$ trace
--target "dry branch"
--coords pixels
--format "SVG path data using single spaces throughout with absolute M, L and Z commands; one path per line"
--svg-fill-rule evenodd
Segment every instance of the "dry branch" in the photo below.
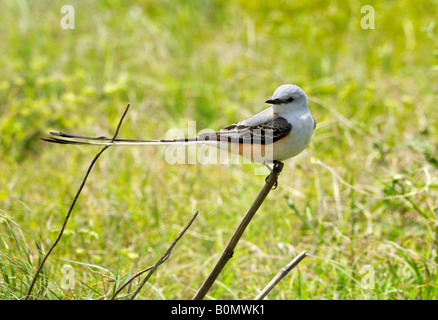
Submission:
M 147 270 L 151 270 L 149 272 L 143 280 L 139 287 L 133 293 L 130 299 L 133 300 L 140 291 L 144 285 L 159 266 L 163 263 L 168 259 L 170 255 L 172 250 L 188 229 L 196 218 L 198 214 L 197 210 L 194 215 L 189 222 L 184 228 L 173 242 L 166 251 L 160 259 L 156 262 L 154 266 L 147 268 Z M 115 299 L 116 294 L 111 298 L 111 299 Z M 116 293 L 120 292 L 120 290 L 119 289 Z
M 256 300 L 262 300 L 279 282 L 299 263 L 307 256 L 307 252 L 303 251 L 302 253 L 295 258 L 286 266 L 280 270 L 280 271 L 271 281 L 259 294 L 255 299 Z
M 217 263 L 208 277 L 197 292 L 193 299 L 194 300 L 202 300 L 218 277 L 221 272 L 233 255 L 236 246 L 248 225 L 263 202 L 272 189 L 277 183 L 278 177 L 282 170 L 284 163 L 275 160 L 274 167 L 269 175 L 263 188 L 240 223 L 226 247 Z
M 139 276 L 152 269 L 155 266 L 150 266 L 138 272 L 134 275 L 114 293 L 110 299 L 111 300 L 112 300 L 116 299 L 117 295 L 127 286 L 132 284 L 133 280 L 134 280 L 139 277 Z M 129 297 L 129 292 L 128 293 L 125 297 Z M 129 291 L 129 287 L 128 290 Z
M 61 228 L 58 234 L 56 239 L 42 259 L 38 268 L 32 280 L 25 297 L 25 301 L 29 299 L 34 286 L 39 275 L 43 267 L 49 256 L 54 249 L 57 245 L 61 238 L 63 234 L 68 221 L 75 205 L 91 171 L 98 159 L 104 151 L 111 146 L 104 146 L 100 151 L 94 158 L 89 166 L 87 171 L 77 192 L 70 206 Z M 129 109 L 130 104 L 128 104 L 119 122 L 115 133 L 111 141 L 112 142 L 116 139 L 120 128 L 123 121 Z

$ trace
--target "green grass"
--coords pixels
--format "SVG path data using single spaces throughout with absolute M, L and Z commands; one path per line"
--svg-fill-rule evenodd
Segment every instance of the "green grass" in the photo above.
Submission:
M 310 1 L 300 4 L 290 1 L 251 2 L 247 1 L 156 1 L 145 4 L 141 1 L 75 1 L 75 30 L 63 30 L 60 26 L 62 1 L 5 1 L 0 12 L 0 134 L 0 299 L 23 299 L 39 261 L 54 240 L 89 163 L 99 148 L 45 144 L 38 138 L 53 130 L 92 135 L 111 135 L 127 102 L 132 105 L 119 136 L 126 138 L 160 138 L 170 128 L 187 129 L 187 121 L 197 121 L 197 129 L 217 129 L 263 109 L 264 102 L 281 83 L 296 83 L 308 93 L 311 112 L 319 125 L 307 150 L 286 164 L 277 190 L 271 192 L 245 233 L 233 257 L 209 293 L 211 299 L 251 299 L 302 249 L 311 255 L 275 287 L 267 299 L 438 299 L 438 106 L 438 38 L 436 1 L 414 2 L 335 2 Z M 99 299 L 110 296 L 128 275 L 155 263 L 198 209 L 200 213 L 194 224 L 137 297 L 141 299 L 191 299 L 211 270 L 236 227 L 264 183 L 264 176 L 254 175 L 254 165 L 170 165 L 165 162 L 165 149 L 137 148 L 110 148 L 98 161 L 77 204 L 63 237 L 51 256 L 34 289 L 39 299 Z M 375 30 L 362 30 L 360 8 L 367 3 L 375 7 Z M 73 266 L 75 278 L 73 289 L 64 291 L 65 264 Z

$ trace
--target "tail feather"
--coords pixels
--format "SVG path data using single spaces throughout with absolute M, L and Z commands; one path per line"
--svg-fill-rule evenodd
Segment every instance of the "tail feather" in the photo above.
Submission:
M 50 134 L 50 135 L 59 137 L 70 138 L 82 139 L 93 140 L 110 140 L 112 139 L 103 136 L 97 137 L 91 137 L 76 135 L 70 134 L 68 133 L 51 131 Z
M 145 145 L 165 145 L 176 144 L 198 143 L 206 142 L 195 138 L 184 139 L 164 140 L 148 140 L 126 139 L 111 139 L 103 136 L 97 137 L 91 137 L 76 135 L 60 132 L 50 132 L 51 137 L 44 137 L 40 139 L 47 142 L 62 144 L 90 145 L 97 145 L 101 146 L 114 145 L 122 146 Z M 80 141 L 82 140 L 92 140 L 90 141 Z
M 110 141 L 113 139 L 103 136 L 95 137 L 91 137 L 78 135 L 68 134 L 70 133 L 56 132 L 53 131 L 49 133 L 52 136 L 75 139 L 91 140 L 106 141 Z M 162 142 L 165 140 L 152 140 L 132 139 L 116 139 L 113 141 L 128 142 Z

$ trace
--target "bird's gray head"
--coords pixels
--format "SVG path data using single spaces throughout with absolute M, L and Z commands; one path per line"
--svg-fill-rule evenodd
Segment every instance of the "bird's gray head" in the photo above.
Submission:
M 275 105 L 285 105 L 293 103 L 299 105 L 303 103 L 307 104 L 307 98 L 305 92 L 299 87 L 295 85 L 289 84 L 284 84 L 277 88 L 271 98 L 264 102 Z

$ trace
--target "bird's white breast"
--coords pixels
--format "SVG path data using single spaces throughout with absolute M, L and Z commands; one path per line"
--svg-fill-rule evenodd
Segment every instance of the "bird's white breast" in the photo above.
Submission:
M 273 160 L 284 160 L 295 156 L 302 152 L 306 148 L 310 141 L 314 128 L 314 124 L 313 119 L 309 111 L 297 115 L 293 113 L 280 115 L 287 119 L 292 125 L 292 129 L 289 135 L 275 142 L 273 149 Z

